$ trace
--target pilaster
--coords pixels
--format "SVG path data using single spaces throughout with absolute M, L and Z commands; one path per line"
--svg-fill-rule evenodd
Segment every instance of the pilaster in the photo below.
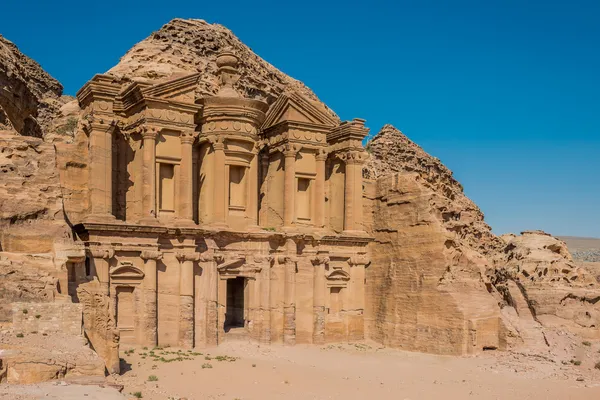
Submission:
M 145 315 L 146 325 L 144 331 L 144 338 L 146 346 L 156 346 L 158 343 L 158 338 L 157 334 L 158 330 L 157 297 L 157 261 L 162 259 L 162 252 L 146 250 L 141 252 L 141 257 L 144 261 L 144 280 L 143 284 L 145 300 Z
M 197 135 L 195 131 L 182 131 L 180 135 L 181 149 L 180 179 L 179 186 L 180 191 L 179 196 L 179 219 L 186 224 L 194 224 L 193 217 L 193 153 L 192 155 L 193 145 Z
M 325 300 L 326 290 L 325 267 L 330 261 L 329 257 L 321 254 L 316 256 L 312 261 L 314 267 L 313 286 L 313 344 L 321 344 L 325 343 Z
M 314 221 L 315 227 L 320 228 L 324 227 L 325 219 L 325 165 L 328 153 L 323 150 L 319 150 L 317 153 L 315 158 L 316 162 L 315 196 L 315 208 L 314 206 L 315 216 Z
M 296 304 L 295 300 L 296 296 L 296 257 L 290 256 L 279 256 L 279 262 L 284 264 L 284 299 L 283 310 L 284 316 L 283 339 L 284 344 L 289 345 L 295 345 L 296 339 Z
M 296 187 L 295 165 L 296 161 L 297 151 L 294 146 L 287 146 L 283 152 L 285 161 L 284 168 L 284 219 L 283 224 L 284 228 L 289 228 L 293 226 L 294 222 L 295 207 Z
M 90 248 L 89 252 L 92 258 L 90 266 L 91 266 L 90 274 L 97 277 L 103 292 L 105 295 L 109 295 L 109 279 L 110 259 L 115 255 L 114 249 L 102 247 Z
M 142 186 L 142 215 L 141 222 L 151 223 L 155 223 L 157 215 L 156 208 L 156 139 L 161 129 L 154 127 L 143 127 L 141 133 L 143 140 L 143 149 L 142 172 L 143 179 Z
M 176 257 L 180 263 L 180 307 L 179 312 L 180 316 L 179 321 L 179 345 L 183 348 L 190 349 L 194 347 L 194 262 L 200 261 L 200 254 L 191 252 L 186 252 L 182 251 L 176 253 Z

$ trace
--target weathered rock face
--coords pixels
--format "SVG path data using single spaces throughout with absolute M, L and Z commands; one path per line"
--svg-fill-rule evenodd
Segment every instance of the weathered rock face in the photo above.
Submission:
M 436 206 L 439 194 L 424 185 L 418 173 L 408 172 L 381 177 L 377 182 L 377 192 L 374 202 L 373 235 L 376 241 L 371 246 L 372 262 L 367 271 L 367 312 L 367 333 L 373 339 L 389 346 L 419 351 L 443 354 L 466 354 L 480 351 L 485 348 L 502 349 L 506 347 L 505 329 L 496 298 L 488 292 L 494 290 L 485 274 L 490 265 L 487 259 L 457 240 L 456 234 L 445 229 Z
M 13 129 L 22 135 L 29 136 L 42 137 L 44 132 L 48 129 L 60 105 L 60 99 L 62 92 L 62 85 L 48 74 L 34 61 L 20 52 L 14 44 L 0 35 L 0 125 Z
M 576 333 L 591 337 L 600 337 L 600 286 L 593 275 L 575 263 L 564 242 L 542 231 L 526 231 L 521 236 L 511 235 L 504 235 L 500 237 L 506 244 L 504 250 L 496 255 L 494 276 L 490 278 L 498 290 L 503 293 L 508 303 L 516 308 L 519 313 L 531 312 L 534 318 L 544 326 L 563 326 Z M 526 302 L 520 307 L 513 299 L 522 296 Z
M 56 165 L 54 146 L 38 138 L 20 136 L 6 131 L 0 131 L 0 175 L 2 184 L 0 186 L 0 243 L 0 251 L 39 253 L 52 252 L 54 240 L 70 236 L 70 231 L 64 219 L 62 201 L 62 194 L 58 171 Z
M 286 75 L 258 56 L 247 46 L 240 41 L 229 29 L 217 24 L 209 24 L 202 20 L 192 19 L 174 19 L 128 51 L 118 64 L 107 72 L 110 74 L 130 79 L 159 81 L 179 75 L 200 72 L 201 76 L 197 91 L 202 95 L 215 95 L 218 90 L 216 55 L 225 49 L 231 49 L 243 62 L 240 68 L 241 78 L 235 88 L 247 98 L 257 98 L 265 100 L 270 104 L 284 91 L 293 91 L 303 95 L 336 119 L 338 119 L 334 112 L 318 99 L 314 93 L 302 83 Z
M 484 254 L 492 253 L 503 247 L 503 243 L 491 232 L 491 228 L 485 223 L 483 212 L 464 194 L 462 185 L 454 178 L 451 171 L 436 158 L 431 156 L 392 125 L 385 125 L 381 130 L 366 146 L 371 156 L 363 171 L 366 178 L 375 179 L 399 172 L 404 173 L 412 172 L 416 173 L 419 184 L 435 193 L 431 205 L 434 209 L 439 221 L 446 230 L 455 234 L 456 239 L 465 245 Z
M 58 296 L 58 284 L 59 280 L 57 272 L 51 256 L 46 254 L 24 254 L 0 252 L 0 322 L 5 322 L 12 321 L 12 302 L 52 302 Z
M 462 187 L 438 159 L 431 157 L 394 127 L 388 125 L 366 146 L 372 155 L 364 171 L 365 178 L 377 179 L 377 193 L 373 195 L 370 209 L 374 217 L 371 229 L 376 240 L 372 247 L 373 261 L 367 272 L 370 336 L 387 344 L 414 350 L 442 353 L 462 353 L 491 346 L 489 338 L 495 337 L 499 347 L 521 345 L 532 347 L 540 344 L 551 345 L 543 332 L 544 327 L 562 326 L 589 337 L 598 336 L 597 305 L 600 293 L 595 278 L 574 263 L 564 243 L 549 235 L 538 232 L 526 232 L 521 236 L 507 235 L 500 238 L 493 235 L 478 207 L 464 195 Z M 466 339 L 466 326 L 476 339 Z M 497 329 L 492 327 L 492 319 L 498 317 Z M 489 339 L 479 343 L 481 335 Z M 432 299 L 430 305 L 422 299 Z

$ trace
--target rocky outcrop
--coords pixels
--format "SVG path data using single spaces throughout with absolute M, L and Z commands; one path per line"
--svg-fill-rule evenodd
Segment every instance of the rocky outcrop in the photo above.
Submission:
M 0 200 L 0 251 L 31 253 L 45 253 L 52 252 L 54 243 L 57 239 L 69 237 L 70 231 L 64 219 L 61 187 L 56 163 L 54 146 L 38 138 L 20 136 L 6 131 L 0 131 Z
M 595 276 L 576 264 L 564 242 L 541 231 L 527 231 L 519 235 L 506 235 L 500 236 L 506 245 L 503 251 L 496 255 L 494 275 L 490 278 L 497 289 L 503 293 L 507 303 L 515 308 L 519 314 L 531 313 L 535 320 L 548 327 L 562 326 L 578 334 L 593 338 L 600 338 L 600 287 Z M 522 297 L 525 301 L 520 305 L 514 301 L 515 297 Z
M 137 44 L 125 54 L 117 65 L 107 73 L 127 79 L 159 81 L 185 74 L 200 72 L 201 76 L 197 90 L 200 95 L 215 95 L 218 90 L 216 55 L 226 49 L 232 50 L 242 62 L 240 66 L 241 77 L 235 88 L 246 97 L 262 99 L 271 104 L 284 91 L 298 92 L 315 103 L 314 104 L 336 119 L 335 113 L 319 100 L 313 92 L 301 82 L 289 77 L 261 58 L 235 36 L 229 29 L 217 24 L 210 24 L 200 19 L 174 19 L 155 32 L 149 37 Z
M 43 137 L 44 133 L 50 126 L 54 117 L 61 105 L 62 85 L 47 73 L 34 61 L 20 52 L 14 44 L 0 35 L 0 124 L 17 132 L 22 135 L 28 136 Z
M 463 192 L 463 188 L 453 177 L 451 171 L 436 158 L 430 156 L 393 126 L 387 125 L 366 145 L 371 157 L 364 170 L 366 179 L 376 179 L 377 192 L 372 198 L 370 211 L 374 217 L 371 229 L 376 240 L 372 247 L 373 261 L 367 276 L 370 332 L 373 338 L 396 347 L 440 353 L 466 353 L 470 348 L 464 344 L 469 342 L 475 350 L 490 346 L 488 341 L 478 342 L 482 334 L 489 338 L 495 336 L 499 347 L 523 345 L 531 347 L 552 345 L 544 334 L 544 329 L 559 325 L 579 334 L 594 338 L 599 334 L 598 307 L 600 292 L 595 277 L 576 265 L 563 242 L 543 232 L 525 232 L 522 236 L 508 235 L 496 237 L 486 223 L 482 212 Z M 484 328 L 480 334 L 473 321 L 482 321 Z M 466 339 L 466 325 L 477 340 Z M 497 328 L 490 329 L 492 318 L 497 318 Z M 445 343 L 440 348 L 433 343 Z M 447 325 L 451 321 L 457 325 Z
M 445 354 L 468 354 L 487 349 L 504 349 L 507 345 L 507 329 L 502 320 L 498 303 L 499 296 L 490 295 L 494 290 L 485 273 L 491 266 L 486 258 L 461 242 L 455 233 L 446 229 L 437 206 L 440 200 L 440 194 L 423 183 L 421 176 L 415 172 L 403 172 L 382 177 L 377 180 L 373 211 L 373 234 L 375 241 L 371 246 L 371 264 L 367 270 L 367 293 L 366 300 L 367 332 L 369 337 L 388 346 L 417 351 Z
M 446 230 L 454 234 L 455 238 L 465 245 L 483 254 L 492 254 L 503 247 L 503 243 L 491 232 L 491 228 L 485 223 L 483 212 L 464 194 L 462 185 L 454 178 L 452 172 L 436 158 L 431 156 L 392 125 L 385 125 L 378 134 L 371 139 L 366 146 L 367 150 L 370 154 L 370 158 L 364 169 L 364 177 L 374 179 L 396 173 L 413 173 L 420 185 L 434 193 L 431 205 L 435 211 L 437 218 Z
M 0 322 L 7 322 L 12 321 L 12 302 L 32 302 L 41 303 L 54 301 L 58 294 L 58 286 L 59 278 L 50 254 L 25 254 L 0 252 Z

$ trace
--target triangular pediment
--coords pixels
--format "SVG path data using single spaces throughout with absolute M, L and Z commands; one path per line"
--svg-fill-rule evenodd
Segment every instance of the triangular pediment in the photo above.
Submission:
M 336 126 L 337 122 L 334 118 L 323 111 L 309 100 L 296 93 L 285 93 L 280 95 L 276 102 L 272 105 L 267 113 L 265 121 L 262 127 L 263 130 L 284 121 L 322 125 L 332 127 Z
M 200 75 L 198 72 L 193 74 L 185 75 L 171 80 L 153 85 L 142 90 L 143 94 L 147 97 L 173 100 L 188 103 L 194 103 L 195 99 L 195 92 Z

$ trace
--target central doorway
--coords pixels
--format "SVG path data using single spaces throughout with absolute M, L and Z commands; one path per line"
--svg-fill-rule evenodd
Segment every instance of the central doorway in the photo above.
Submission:
M 246 303 L 245 298 L 247 282 L 247 279 L 242 277 L 238 277 L 227 280 L 227 294 L 226 313 L 224 327 L 225 332 L 227 332 L 233 328 L 243 328 L 245 325 L 245 311 Z

